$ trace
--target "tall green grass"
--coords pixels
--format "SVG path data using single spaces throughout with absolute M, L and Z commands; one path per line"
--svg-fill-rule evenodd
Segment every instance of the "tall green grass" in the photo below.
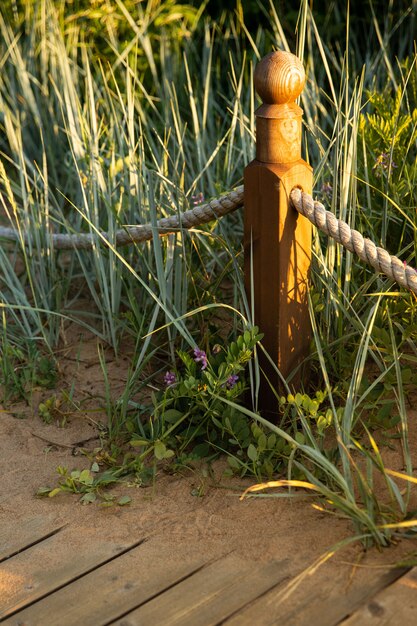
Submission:
M 302 0 L 295 29 L 290 33 L 275 3 L 262 3 L 271 28 L 254 30 L 246 21 L 243 3 L 235 15 L 224 13 L 217 23 L 185 4 L 175 12 L 173 2 L 142 3 L 122 1 L 98 4 L 96 16 L 80 3 L 72 13 L 63 3 L 40 0 L 0 8 L 0 196 L 3 223 L 13 224 L 21 237 L 17 244 L 4 243 L 1 248 L 0 296 L 3 315 L 2 381 L 10 384 L 16 352 L 30 345 L 53 356 L 63 324 L 71 320 L 88 328 L 117 351 L 126 337 L 134 337 L 136 348 L 125 391 L 115 407 L 106 378 L 110 434 L 120 436 L 141 386 L 151 383 L 155 388 L 168 363 L 175 364 L 177 349 L 208 345 L 209 341 L 230 342 L 252 316 L 244 291 L 242 272 L 242 218 L 240 212 L 204 227 L 159 238 L 157 232 L 149 243 L 115 250 L 112 235 L 126 224 L 156 223 L 157 218 L 187 209 L 203 197 L 208 199 L 241 183 L 244 167 L 254 156 L 254 115 L 257 99 L 252 86 L 253 64 L 273 47 L 295 50 L 305 63 L 308 79 L 301 99 L 305 115 L 305 157 L 315 168 L 315 193 L 338 216 L 412 265 L 416 250 L 416 217 L 417 61 L 412 46 L 416 10 L 412 3 L 402 15 L 390 10 L 381 22 L 370 0 L 371 47 L 360 41 L 343 3 L 334 3 L 322 14 Z M 314 337 L 311 354 L 312 384 L 325 391 L 332 422 L 326 434 L 337 443 L 327 446 L 300 402 L 294 419 L 272 427 L 250 408 L 242 409 L 249 420 L 258 420 L 293 446 L 287 468 L 307 478 L 343 514 L 355 520 L 357 533 L 379 544 L 387 544 L 395 530 L 385 525 L 400 523 L 407 514 L 410 490 L 403 494 L 385 468 L 371 429 L 380 425 L 389 393 L 398 419 L 406 472 L 411 475 L 405 396 L 406 385 L 417 385 L 413 368 L 417 353 L 414 299 L 356 261 L 350 252 L 314 233 L 311 314 Z M 47 241 L 48 232 L 93 232 L 98 240 L 92 251 L 58 252 Z M 382 505 L 373 488 L 375 474 L 382 475 L 391 499 Z M 260 374 L 254 361 L 250 378 L 254 403 Z M 218 323 L 212 312 L 223 307 L 229 318 Z M 111 245 L 101 246 L 100 232 L 109 232 Z M 29 231 L 32 241 L 26 249 L 22 237 Z

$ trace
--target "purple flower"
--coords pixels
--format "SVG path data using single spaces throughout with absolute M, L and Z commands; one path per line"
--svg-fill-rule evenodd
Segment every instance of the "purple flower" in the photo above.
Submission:
M 168 370 L 164 376 L 164 379 L 163 379 L 166 386 L 169 386 L 174 384 L 175 382 L 176 384 L 176 376 L 174 372 L 169 371 Z
M 199 205 L 204 202 L 204 196 L 201 192 L 191 197 L 193 205 L 195 206 Z
M 226 384 L 227 389 L 232 389 L 236 384 L 239 379 L 239 376 L 235 374 L 234 374 L 230 376 L 227 381 Z
M 201 370 L 202 370 L 206 369 L 207 365 L 207 357 L 206 353 L 198 348 L 194 348 L 194 361 L 197 363 L 201 363 Z

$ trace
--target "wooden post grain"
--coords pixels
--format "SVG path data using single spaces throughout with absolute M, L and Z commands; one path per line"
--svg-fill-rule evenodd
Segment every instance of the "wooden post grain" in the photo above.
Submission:
M 257 66 L 255 72 L 255 88 L 264 103 L 256 111 L 257 140 L 256 145 L 256 159 L 245 168 L 244 182 L 245 229 L 244 240 L 245 262 L 245 285 L 249 300 L 253 299 L 255 322 L 264 334 L 263 344 L 284 377 L 288 376 L 308 354 L 311 335 L 307 298 L 311 252 L 311 224 L 289 205 L 289 192 L 297 185 L 310 194 L 312 190 L 312 169 L 301 157 L 301 127 L 302 109 L 294 102 L 303 89 L 305 78 L 304 68 L 297 56 L 279 50 L 264 57 Z M 265 413 L 277 413 L 277 401 L 272 389 L 279 390 L 279 378 L 267 359 L 260 354 L 260 365 L 270 383 L 263 381 L 259 397 L 259 408 Z M 290 382 L 296 388 L 300 383 L 300 372 Z

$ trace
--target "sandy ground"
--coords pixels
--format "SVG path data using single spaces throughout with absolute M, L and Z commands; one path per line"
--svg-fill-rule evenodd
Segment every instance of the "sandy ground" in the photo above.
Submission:
M 71 524 L 81 545 L 87 547 L 92 533 L 100 533 L 109 540 L 124 541 L 131 536 L 153 538 L 156 546 L 159 540 L 165 545 L 167 559 L 183 560 L 196 554 L 207 560 L 232 552 L 240 557 L 256 561 L 291 558 L 297 572 L 309 566 L 331 546 L 353 534 L 350 521 L 328 515 L 314 509 L 311 498 L 305 496 L 291 500 L 284 498 L 251 498 L 240 502 L 239 494 L 254 481 L 250 479 L 224 478 L 224 461 L 216 462 L 212 477 L 203 471 L 204 467 L 178 475 L 170 475 L 161 471 L 153 485 L 146 487 L 119 485 L 112 492 L 132 497 L 131 505 L 123 507 L 102 508 L 95 503 L 82 506 L 75 495 L 59 495 L 54 498 L 39 498 L 34 495 L 40 487 L 57 485 L 56 469 L 60 464 L 74 470 L 89 466 L 88 458 L 79 454 L 80 446 L 91 450 L 99 443 L 95 438 L 84 444 L 79 443 L 97 436 L 97 414 L 80 412 L 70 416 L 64 428 L 54 423 L 47 426 L 38 416 L 36 406 L 40 398 L 34 394 L 33 411 L 21 404 L 2 410 L 0 417 L 0 536 L 8 532 L 18 539 L 19 526 L 15 519 L 44 516 L 48 523 Z M 61 373 L 67 385 L 74 382 L 80 393 L 100 394 L 102 390 L 102 376 L 95 346 L 75 342 L 62 358 Z M 366 556 L 358 542 L 335 555 L 330 563 L 366 564 L 375 565 L 391 564 L 415 550 L 414 542 L 402 540 L 397 546 L 380 552 L 371 549 Z M 129 362 L 125 356 L 109 365 L 115 392 L 118 384 L 123 384 L 123 365 Z M 393 469 L 403 469 L 397 453 L 388 450 L 388 461 Z M 410 410 L 413 423 L 417 423 L 417 413 Z M 413 449 L 416 439 L 413 433 Z

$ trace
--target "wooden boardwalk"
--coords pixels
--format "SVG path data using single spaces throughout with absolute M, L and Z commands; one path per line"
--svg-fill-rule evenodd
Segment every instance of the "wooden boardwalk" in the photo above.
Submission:
M 77 538 L 71 531 L 71 525 L 57 526 L 40 518 L 19 522 L 19 543 L 0 533 L 0 623 L 12 626 L 174 626 L 213 626 L 223 624 L 230 626 L 265 626 L 275 624 L 299 626 L 322 626 L 375 624 L 387 626 L 411 626 L 417 624 L 417 568 L 377 569 L 367 572 L 366 584 L 346 585 L 345 579 L 323 574 L 305 577 L 295 593 L 289 599 L 282 596 L 295 577 L 289 559 L 264 562 L 250 562 L 230 553 L 209 562 L 202 562 L 196 553 L 194 562 L 164 560 L 163 546 L 158 553 L 158 543 L 154 538 L 140 537 L 125 544 L 116 544 L 92 533 L 88 549 L 77 550 Z

